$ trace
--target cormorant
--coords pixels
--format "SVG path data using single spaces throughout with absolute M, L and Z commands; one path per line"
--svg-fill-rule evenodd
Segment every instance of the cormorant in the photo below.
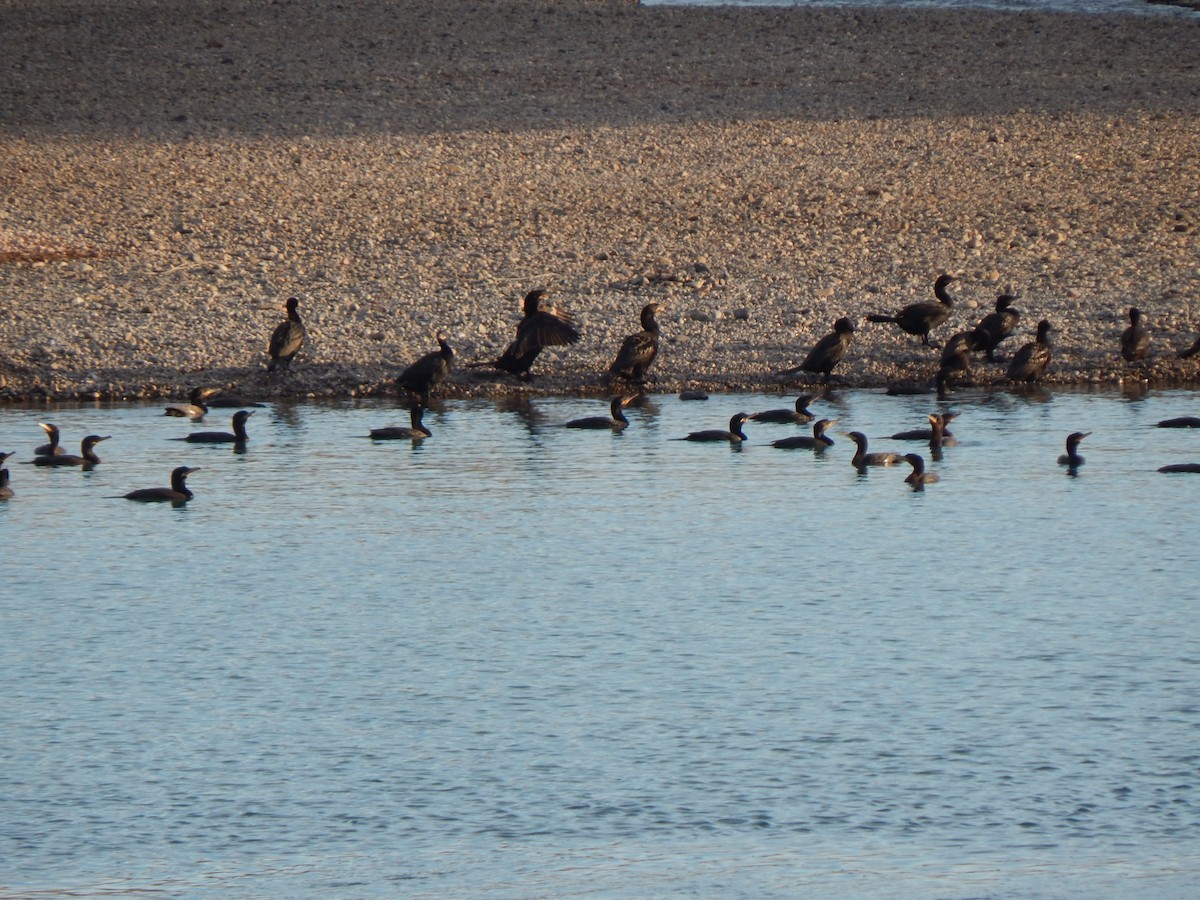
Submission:
M 570 428 L 621 431 L 630 424 L 623 411 L 623 407 L 628 403 L 630 398 L 615 396 L 610 403 L 611 417 L 593 416 L 570 420 L 564 426 Z
M 48 443 L 41 445 L 34 450 L 35 456 L 44 456 L 61 455 L 66 453 L 65 449 L 60 446 L 60 432 L 57 426 L 47 423 L 38 423 L 39 427 L 45 431 L 48 438 Z
M 244 444 L 248 439 L 246 424 L 248 418 L 253 415 L 253 411 L 239 410 L 232 418 L 233 433 L 225 432 L 193 432 L 181 438 L 172 439 L 195 443 L 229 443 Z
M 817 417 L 807 408 L 819 395 L 804 394 L 797 397 L 793 409 L 782 408 L 763 411 L 749 416 L 752 420 L 760 422 L 796 424 L 807 424 Z
M 419 398 L 420 404 L 426 407 L 430 404 L 430 395 L 433 388 L 449 379 L 453 366 L 453 351 L 443 336 L 438 334 L 437 340 L 440 349 L 426 354 L 407 367 L 396 379 L 397 388 L 402 388 Z
M 904 332 L 921 337 L 926 346 L 939 346 L 929 340 L 929 332 L 948 319 L 951 313 L 953 301 L 946 289 L 947 285 L 955 279 L 950 274 L 942 274 L 935 282 L 934 291 L 939 303 L 915 303 L 904 307 L 894 315 L 872 314 L 867 316 L 868 321 L 879 323 L 896 323 Z
M 1178 356 L 1181 358 L 1190 358 L 1200 353 L 1200 336 L 1198 336 L 1192 345 L 1188 348 L 1179 352 Z
M 1085 458 L 1078 453 L 1078 447 L 1081 441 L 1092 433 L 1090 432 L 1085 433 L 1075 432 L 1066 437 L 1066 452 L 1058 457 L 1058 465 L 1066 465 L 1072 468 L 1078 467 L 1084 463 Z
M 1007 294 L 998 295 L 995 305 L 995 311 L 985 316 L 975 327 L 978 344 L 978 349 L 986 352 L 986 357 L 989 362 L 996 362 L 994 354 L 1000 343 L 1013 332 L 1020 320 L 1020 311 L 1010 306 L 1015 298 Z
M 791 375 L 802 371 L 822 375 L 822 384 L 828 383 L 833 369 L 844 357 L 852 342 L 855 329 L 853 321 L 846 316 L 836 320 L 833 325 L 833 331 L 827 334 L 817 342 L 800 365 L 783 371 L 783 375 Z
M 742 430 L 743 423 L 749 419 L 749 415 L 743 412 L 735 415 L 730 419 L 728 430 L 706 430 L 689 433 L 686 437 L 678 439 L 696 442 L 727 442 L 735 444 L 739 444 L 747 439 L 745 434 Z
M 939 414 L 928 414 L 928 420 L 931 426 L 929 444 L 931 455 L 934 460 L 941 460 L 943 447 L 955 446 L 958 442 L 945 431 L 946 416 Z
M 273 371 L 277 368 L 288 369 L 293 359 L 301 348 L 307 336 L 307 332 L 297 310 L 299 299 L 291 296 L 286 302 L 287 319 L 278 325 L 273 332 L 269 342 L 268 351 L 269 356 L 268 371 Z
M 1053 329 L 1049 322 L 1044 319 L 1039 322 L 1036 340 L 1021 347 L 1013 357 L 1007 369 L 1007 377 L 1012 381 L 1035 382 L 1040 380 L 1051 360 L 1052 352 L 1049 335 Z
M 79 456 L 69 454 L 47 455 L 39 455 L 31 462 L 39 466 L 78 466 L 88 469 L 101 462 L 100 458 L 94 453 L 94 448 L 97 443 L 108 439 L 112 436 L 89 435 L 81 441 L 81 452 Z
M 189 403 L 169 406 L 164 409 L 164 416 L 182 417 L 198 421 L 202 420 L 205 414 L 210 410 L 205 401 L 209 395 L 216 393 L 216 390 L 200 387 L 194 387 L 189 394 Z
M 222 392 L 209 397 L 205 400 L 205 404 L 211 409 L 218 408 L 263 408 L 266 404 L 255 401 L 251 401 L 237 395 L 227 395 Z
M 685 389 L 680 392 L 679 396 L 679 400 L 684 401 L 705 401 L 709 399 L 709 395 L 705 391 L 696 389 Z
M 660 327 L 655 317 L 660 304 L 652 302 L 643 307 L 640 318 L 642 330 L 625 338 L 614 361 L 608 369 L 610 379 L 619 379 L 638 384 L 644 384 L 646 380 L 646 373 L 654 362 L 659 349 Z
M 376 440 L 389 440 L 406 439 L 417 441 L 432 436 L 432 432 L 422 423 L 424 408 L 421 404 L 415 403 L 410 407 L 410 427 L 395 426 L 383 427 L 369 430 L 369 438 Z
M 933 428 L 912 429 L 890 435 L 892 440 L 904 440 L 927 441 L 933 438 Z M 945 425 L 949 424 L 953 419 L 957 418 L 959 414 L 954 412 L 946 412 L 938 416 L 941 420 L 944 445 L 950 446 L 949 440 L 953 438 L 952 433 L 945 430 Z M 930 414 L 931 421 L 934 414 Z
M 971 374 L 971 353 L 984 349 L 984 338 L 976 331 L 963 331 L 955 334 L 946 342 L 942 349 L 940 360 L 940 371 L 948 377 L 951 374 L 960 373 L 969 378 Z
M 836 423 L 839 419 L 821 419 L 814 423 L 812 436 L 798 435 L 776 440 L 771 443 L 773 447 L 781 449 L 807 449 L 817 451 L 823 451 L 829 447 L 834 445 L 834 441 L 826 435 L 826 430 Z
M 1164 428 L 1200 428 L 1200 417 L 1185 416 L 1163 420 L 1157 423 L 1157 427 Z
M 1136 307 L 1131 307 L 1128 312 L 1131 324 L 1122 332 L 1120 345 L 1122 357 L 1129 363 L 1144 360 L 1148 353 L 1150 342 L 1150 335 L 1142 320 L 1142 312 Z
M 912 467 L 910 474 L 905 478 L 905 482 L 913 486 L 914 490 L 919 490 L 926 484 L 935 483 L 940 479 L 936 473 L 925 472 L 925 461 L 919 454 L 909 453 L 903 457 Z
M 171 474 L 171 486 L 140 489 L 123 495 L 124 499 L 142 502 L 171 502 L 175 504 L 182 504 L 193 498 L 193 494 L 186 485 L 187 476 L 200 469 L 184 466 L 174 468 Z
M 537 288 L 527 294 L 523 302 L 523 317 L 517 328 L 516 337 L 499 359 L 489 363 L 472 363 L 470 367 L 492 367 L 507 372 L 527 381 L 531 379 L 531 368 L 541 350 L 546 347 L 576 344 L 580 339 L 580 333 L 572 320 L 560 311 L 549 305 L 542 305 L 547 291 Z
M 1161 473 L 1200 473 L 1200 463 L 1183 463 L 1181 464 L 1171 464 L 1160 467 L 1157 471 Z
M 900 454 L 892 452 L 867 452 L 868 440 L 865 434 L 857 431 L 845 434 L 856 444 L 856 450 L 851 460 L 852 464 L 859 469 L 871 466 L 891 466 L 900 462 L 902 458 Z
M 6 500 L 11 499 L 14 495 L 14 490 L 9 486 L 10 475 L 9 470 L 5 468 L 0 468 L 0 500 Z M 12 454 L 5 454 L 5 457 L 10 456 Z

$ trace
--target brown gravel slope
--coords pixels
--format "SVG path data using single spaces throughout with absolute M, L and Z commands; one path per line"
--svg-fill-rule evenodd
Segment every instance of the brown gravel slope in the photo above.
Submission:
M 373 393 L 444 332 L 462 360 L 494 358 L 511 338 L 525 289 L 545 285 L 583 325 L 580 345 L 544 353 L 533 387 L 462 371 L 449 392 L 605 391 L 600 375 L 648 299 L 664 303 L 659 389 L 792 387 L 773 373 L 796 362 L 838 315 L 860 316 L 928 298 L 937 273 L 956 272 L 957 310 L 938 337 L 975 323 L 1001 291 L 1017 292 L 1026 317 L 1014 348 L 1044 315 L 1058 327 L 1054 381 L 1115 381 L 1129 375 L 1115 348 L 1129 304 L 1144 309 L 1154 336 L 1152 359 L 1135 374 L 1161 383 L 1196 377 L 1196 362 L 1174 357 L 1200 331 L 1200 163 L 1200 16 L 1109 17 L 957 11 L 639 7 L 621 2 L 195 2 L 183 5 L 0 0 L 0 214 L 0 397 L 178 395 L 190 383 L 234 384 L 263 395 Z M 839 376 L 851 384 L 930 378 L 937 355 L 889 326 L 864 324 Z M 300 295 L 312 339 L 287 377 L 265 377 L 265 345 L 284 298 Z M 979 381 L 998 380 L 1001 366 L 981 366 Z

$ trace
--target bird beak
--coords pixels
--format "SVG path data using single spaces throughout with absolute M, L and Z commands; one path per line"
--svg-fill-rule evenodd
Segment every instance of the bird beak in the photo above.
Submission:
M 98 441 L 103 441 L 107 440 L 111 438 L 111 435 L 109 436 L 98 437 Z

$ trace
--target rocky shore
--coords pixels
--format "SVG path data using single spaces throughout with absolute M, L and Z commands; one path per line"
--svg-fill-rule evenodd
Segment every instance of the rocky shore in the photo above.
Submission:
M 1015 294 L 1025 318 L 1003 356 L 1031 338 L 1041 317 L 1057 327 L 1051 383 L 1195 383 L 1200 362 L 1176 357 L 1200 333 L 1200 15 L 1095 16 L 967 11 L 643 7 L 623 2 L 422 2 L 203 0 L 181 7 L 47 0 L 4 3 L 0 50 L 8 86 L 0 104 L 0 400 L 182 396 L 192 384 L 233 387 L 263 398 L 386 394 L 397 371 L 447 337 L 461 362 L 496 358 L 512 337 L 525 291 L 543 286 L 582 326 L 579 345 L 544 351 L 531 384 L 461 367 L 446 394 L 604 393 L 602 374 L 646 301 L 662 303 L 656 390 L 792 389 L 801 382 L 781 376 L 843 315 L 860 322 L 855 343 L 834 380 L 855 385 L 932 380 L 938 354 L 891 326 L 865 323 L 862 317 L 930 298 L 937 274 L 954 273 L 955 312 L 934 337 L 971 327 L 1003 292 Z M 266 375 L 265 343 L 290 295 L 299 296 L 311 339 L 287 375 Z M 1129 368 L 1116 349 L 1131 304 L 1144 310 L 1153 338 L 1149 361 Z M 1002 383 L 1003 365 L 979 363 L 977 382 Z

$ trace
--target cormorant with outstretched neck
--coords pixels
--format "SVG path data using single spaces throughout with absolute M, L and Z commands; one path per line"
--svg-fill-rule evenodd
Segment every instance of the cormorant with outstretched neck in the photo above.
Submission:
M 414 403 L 410 408 L 410 427 L 395 426 L 383 427 L 369 430 L 369 438 L 376 440 L 402 440 L 406 439 L 416 441 L 432 436 L 432 432 L 422 423 L 424 408 L 420 403 Z
M 822 375 L 822 384 L 828 383 L 833 369 L 844 357 L 852 342 L 855 329 L 853 321 L 847 317 L 841 317 L 834 322 L 833 331 L 827 334 L 817 342 L 800 365 L 783 371 L 784 376 L 794 374 L 802 371 Z
M 1035 382 L 1041 379 L 1052 358 L 1052 349 L 1049 337 L 1052 327 L 1048 321 L 1044 319 L 1039 322 L 1036 340 L 1021 347 L 1011 360 L 1007 370 L 1007 377 L 1012 381 Z
M 610 403 L 610 417 L 598 416 L 591 416 L 572 420 L 565 423 L 565 427 L 579 429 L 606 430 L 621 431 L 630 424 L 622 409 L 632 399 L 619 396 L 614 396 Z
M 659 351 L 660 329 L 656 316 L 660 304 L 651 302 L 643 307 L 640 318 L 642 330 L 625 338 L 614 361 L 608 369 L 610 379 L 621 379 L 631 383 L 644 384 L 646 380 L 646 373 L 654 362 Z
M 1090 432 L 1085 433 L 1075 432 L 1067 436 L 1065 446 L 1067 452 L 1059 456 L 1058 461 L 1058 465 L 1066 465 L 1072 468 L 1078 467 L 1084 463 L 1085 459 L 1078 451 L 1078 447 L 1081 441 L 1092 433 Z
M 77 466 L 88 469 L 101 462 L 94 450 L 95 444 L 108 439 L 112 436 L 89 435 L 81 441 L 81 452 L 79 456 L 68 454 L 46 455 L 36 456 L 32 462 L 36 465 L 61 467 L 68 466 Z
M 996 362 L 994 354 L 1000 343 L 1014 331 L 1020 320 L 1020 311 L 1011 305 L 1015 298 L 1007 293 L 997 297 L 994 311 L 985 316 L 975 327 L 978 349 L 984 351 L 989 362 Z
M 164 411 L 165 416 L 188 418 L 199 422 L 209 410 L 206 399 L 209 395 L 215 393 L 215 389 L 209 389 L 201 387 L 194 387 L 189 394 L 189 402 L 185 404 L 177 404 L 166 407 Z
M 470 364 L 471 368 L 484 367 L 496 368 L 526 380 L 530 380 L 532 365 L 543 348 L 551 346 L 573 345 L 580 340 L 580 333 L 574 323 L 568 316 L 551 305 L 543 303 L 547 292 L 543 289 L 536 289 L 526 294 L 523 303 L 523 317 L 517 328 L 516 336 L 502 356 L 493 362 Z
M 440 349 L 426 354 L 407 367 L 396 379 L 397 387 L 407 391 L 418 398 L 421 405 L 428 407 L 433 388 L 448 380 L 453 367 L 454 353 L 443 335 L 438 335 L 437 340 Z
M 38 446 L 34 451 L 35 456 L 48 456 L 65 454 L 66 450 L 60 444 L 60 431 L 57 426 L 49 423 L 38 423 L 39 427 L 45 431 L 48 439 L 48 443 Z
M 932 458 L 941 461 L 943 448 L 957 445 L 956 439 L 945 430 L 945 424 L 948 420 L 946 416 L 941 414 L 929 414 L 930 432 L 929 446 Z
M 278 368 L 287 370 L 294 358 L 302 347 L 308 334 L 298 312 L 298 297 L 289 297 L 286 303 L 287 318 L 275 328 L 269 341 L 268 350 L 269 358 L 268 371 L 274 371 Z
M 891 466 L 900 462 L 902 458 L 900 454 L 892 452 L 868 452 L 868 440 L 865 434 L 857 431 L 845 434 L 856 444 L 856 449 L 851 461 L 854 466 L 861 469 L 872 466 Z
M 771 443 L 773 447 L 781 449 L 805 449 L 817 451 L 823 451 L 834 445 L 834 441 L 826 433 L 827 429 L 836 423 L 839 419 L 821 419 L 814 423 L 812 436 L 798 435 L 776 440 Z
M 923 302 L 905 306 L 894 315 L 872 314 L 867 316 L 868 321 L 879 323 L 895 323 L 905 332 L 922 338 L 924 344 L 930 346 L 939 346 L 928 339 L 930 331 L 947 320 L 951 314 L 953 301 L 946 289 L 955 278 L 948 274 L 943 274 L 936 280 L 934 288 L 938 303 Z
M 195 443 L 229 443 L 244 444 L 248 439 L 248 434 L 246 428 L 246 420 L 253 415 L 253 411 L 239 410 L 232 418 L 232 424 L 233 432 L 193 432 L 184 437 L 172 439 Z
M 142 502 L 171 502 L 175 504 L 182 504 L 193 498 L 193 492 L 185 485 L 188 475 L 200 469 L 184 466 L 179 466 L 172 470 L 170 487 L 158 487 L 135 490 L 122 496 L 125 499 Z
M 6 500 L 10 499 L 14 496 L 14 492 L 9 483 L 10 479 L 10 474 L 8 468 L 0 468 L 0 500 Z M 13 454 L 4 454 L 5 458 Z
M 1144 360 L 1148 354 L 1150 342 L 1150 334 L 1144 323 L 1141 311 L 1136 307 L 1131 307 L 1128 312 L 1130 324 L 1122 333 L 1120 342 L 1121 354 L 1124 360 L 1129 363 Z
M 903 457 L 912 467 L 912 472 L 904 479 L 906 483 L 912 485 L 915 490 L 921 489 L 925 484 L 936 483 L 939 479 L 938 474 L 926 472 L 924 458 L 914 453 L 909 453 Z
M 892 440 L 905 440 L 928 441 L 933 437 L 933 432 L 932 428 L 911 429 L 890 435 Z M 937 414 L 942 423 L 943 442 L 953 438 L 953 434 L 944 428 L 960 414 L 953 412 L 948 412 L 941 414 Z M 950 446 L 949 442 L 944 445 Z M 934 414 L 930 414 L 931 419 Z
M 768 410 L 750 415 L 751 420 L 770 423 L 801 424 L 807 424 L 817 417 L 807 408 L 819 395 L 806 394 L 798 396 L 792 409 L 784 408 Z
M 707 430 L 692 432 L 680 440 L 699 442 L 724 442 L 739 444 L 747 439 L 741 427 L 749 418 L 748 414 L 741 412 L 733 416 L 730 421 L 728 430 Z

